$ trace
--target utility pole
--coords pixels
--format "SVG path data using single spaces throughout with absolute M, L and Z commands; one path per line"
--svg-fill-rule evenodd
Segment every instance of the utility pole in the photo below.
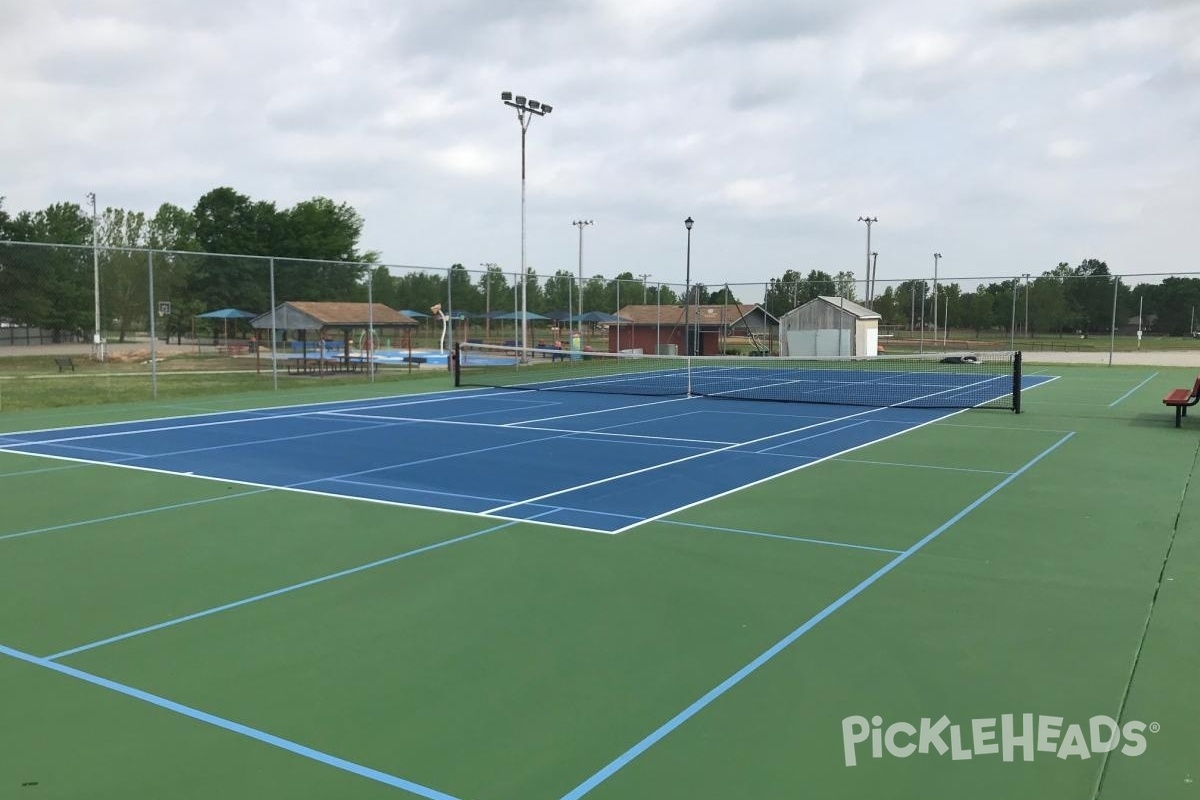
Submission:
M 638 275 L 642 279 L 643 287 L 643 304 L 644 306 L 647 302 L 648 295 L 647 290 L 647 281 L 651 274 L 646 273 L 642 273 Z
M 877 217 L 872 217 L 868 216 L 859 216 L 858 221 L 865 223 L 867 228 L 866 245 L 866 256 L 867 286 L 868 297 L 866 298 L 869 306 L 872 300 L 871 293 L 872 287 L 871 280 L 871 228 L 874 223 L 879 222 Z

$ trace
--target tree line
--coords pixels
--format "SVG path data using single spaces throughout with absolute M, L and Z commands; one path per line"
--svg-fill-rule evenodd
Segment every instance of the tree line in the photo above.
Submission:
M 269 201 L 257 201 L 226 186 L 206 192 L 190 210 L 165 202 L 153 214 L 110 207 L 93 215 L 78 203 L 61 201 L 38 211 L 7 212 L 0 197 L 0 241 L 97 246 L 96 264 L 90 250 L 67 248 L 6 248 L 0 252 L 0 321 L 54 330 L 56 334 L 73 335 L 93 329 L 93 269 L 99 267 L 102 326 L 124 340 L 132 326 L 143 324 L 148 315 L 149 285 L 147 257 L 133 248 L 172 251 L 158 256 L 154 266 L 156 299 L 171 301 L 172 315 L 162 321 L 168 331 L 180 334 L 190 328 L 195 314 L 228 306 L 265 311 L 269 304 L 270 284 L 266 260 L 212 255 L 222 253 L 278 257 L 275 282 L 292 296 L 315 300 L 342 299 L 356 292 L 367 269 L 363 263 L 351 266 L 336 262 L 371 262 L 378 254 L 358 250 L 364 220 L 350 205 L 319 196 L 284 209 Z M 290 259 L 315 259 L 309 263 Z
M 1033 334 L 1084 335 L 1110 332 L 1115 307 L 1117 327 L 1136 326 L 1139 306 L 1143 307 L 1141 327 L 1147 334 L 1190 335 L 1195 328 L 1195 310 L 1200 304 L 1200 278 L 1170 276 L 1157 283 L 1114 283 L 1114 278 L 1105 261 L 1088 257 L 1075 266 L 1062 262 L 1040 274 L 987 283 L 966 292 L 959 282 L 939 282 L 937 289 L 937 322 L 933 318 L 934 289 L 931 280 L 908 280 L 885 288 L 870 300 L 870 306 L 882 316 L 882 324 L 912 329 L 945 327 L 974 330 L 978 335 L 988 331 L 1008 331 L 1010 327 Z M 812 270 L 805 276 L 795 270 L 787 270 L 782 276 L 769 280 L 764 307 L 777 317 L 820 295 L 841 296 L 856 302 L 860 299 L 853 273 Z
M 350 205 L 319 196 L 286 208 L 242 194 L 229 187 L 219 187 L 202 195 L 190 210 L 165 202 L 153 214 L 110 207 L 98 212 L 94 225 L 90 210 L 74 202 L 56 203 L 38 211 L 7 212 L 0 196 L 0 241 L 82 246 L 75 248 L 0 248 L 0 322 L 54 330 L 55 338 L 84 335 L 93 328 L 93 243 L 97 246 L 103 330 L 121 341 L 148 321 L 150 287 L 145 249 L 157 250 L 154 262 L 154 300 L 170 302 L 171 314 L 159 320 L 159 331 L 179 338 L 191 331 L 196 314 L 227 307 L 262 313 L 270 307 L 269 255 L 274 258 L 276 300 L 381 302 L 393 308 L 425 311 L 437 303 L 471 313 L 512 311 L 519 279 L 495 264 L 474 272 L 457 263 L 448 268 L 398 273 L 379 263 L 379 253 L 360 250 L 363 217 Z M 544 279 L 528 268 L 525 278 L 528 309 L 541 312 L 565 309 L 615 311 L 625 305 L 641 303 L 675 305 L 683 300 L 670 286 L 643 283 L 626 270 L 612 279 L 597 275 L 583 280 L 582 299 L 575 274 L 561 269 Z M 692 303 L 738 303 L 728 287 L 713 290 L 698 282 L 691 290 Z

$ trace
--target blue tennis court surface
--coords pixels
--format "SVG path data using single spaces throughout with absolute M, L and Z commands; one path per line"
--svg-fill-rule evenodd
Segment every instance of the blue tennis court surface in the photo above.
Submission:
M 941 409 L 877 408 L 686 397 L 650 398 L 580 393 L 461 390 L 434 394 L 212 414 L 1 435 L 0 450 L 425 508 L 613 533 L 960 412 Z M 1052 379 L 1045 376 L 1025 376 L 1026 389 Z

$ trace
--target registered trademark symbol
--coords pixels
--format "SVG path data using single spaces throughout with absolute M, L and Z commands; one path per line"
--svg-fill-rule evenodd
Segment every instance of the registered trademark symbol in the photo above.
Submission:
M 1161 725 L 1157 722 L 1153 722 L 1149 724 L 1148 728 L 1151 733 L 1157 733 L 1161 730 Z

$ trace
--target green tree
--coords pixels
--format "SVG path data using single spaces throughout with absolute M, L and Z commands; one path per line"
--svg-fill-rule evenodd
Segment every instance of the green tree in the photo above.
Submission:
M 486 271 L 479 278 L 478 287 L 480 294 L 484 295 L 485 305 L 485 310 L 494 312 L 509 307 L 511 303 L 506 306 L 507 299 L 511 300 L 511 289 L 506 275 L 497 264 L 485 264 Z
M 897 314 L 903 324 L 911 330 L 916 330 L 920 322 L 922 305 L 929 295 L 929 284 L 922 280 L 906 280 L 899 284 L 896 293 Z
M 739 304 L 739 301 L 728 286 L 725 286 L 720 289 L 710 293 L 706 302 L 713 305 L 728 305 Z
M 1072 278 L 1065 283 L 1067 298 L 1078 321 L 1078 327 L 1085 332 L 1096 332 L 1110 329 L 1112 293 L 1112 280 L 1106 263 L 1096 259 L 1086 259 L 1074 270 Z
M 603 276 L 595 275 L 585 281 L 582 293 L 582 308 L 584 312 L 591 311 L 601 311 L 606 310 L 608 303 L 608 282 Z
M 109 207 L 105 209 L 98 219 L 98 237 L 101 248 L 99 258 L 102 292 L 102 308 L 106 322 L 114 321 L 118 330 L 118 341 L 124 343 L 132 326 L 143 323 L 148 319 L 149 283 L 149 255 L 144 249 L 149 245 L 148 223 L 144 213 Z
M 679 297 L 671 286 L 663 284 L 649 286 L 646 293 L 646 303 L 652 305 L 679 305 L 681 301 Z
M 764 297 L 764 307 L 769 313 L 777 317 L 798 306 L 798 290 L 803 280 L 799 272 L 792 269 L 787 269 L 780 278 L 770 278 Z
M 857 285 L 854 277 L 854 273 L 850 271 L 839 271 L 834 279 L 835 295 L 854 302 L 857 298 Z
M 592 309 L 614 314 L 621 306 L 628 305 L 632 301 L 641 301 L 640 282 L 628 271 L 623 271 L 612 280 L 607 283 L 603 303 L 599 308 Z
M 193 210 L 196 239 L 199 248 L 207 253 L 249 255 L 272 255 L 272 235 L 275 213 L 273 204 L 253 203 L 250 198 L 227 187 L 219 187 L 201 196 Z M 269 274 L 266 263 L 251 259 L 220 256 L 207 256 L 197 261 L 187 277 L 187 292 L 209 310 L 224 307 L 245 307 L 264 309 L 269 303 Z M 293 274 L 285 268 L 276 273 L 277 298 L 281 301 L 314 299 L 303 295 L 293 284 Z
M 0 316 L 17 324 L 40 327 L 52 331 L 53 340 L 57 342 L 69 335 L 80 336 L 93 326 L 92 250 L 75 247 L 17 248 L 7 248 L 0 277 Z M 54 243 L 82 245 L 91 243 L 92 221 L 76 203 L 58 203 L 36 212 L 22 211 L 5 219 L 4 236 L 13 242 Z
M 880 295 L 875 296 L 872 304 L 873 310 L 880 314 L 884 324 L 893 325 L 902 324 L 907 321 L 907 317 L 901 318 L 896 293 L 891 286 L 887 286 Z
M 535 313 L 538 309 L 549 310 L 545 308 L 540 281 L 536 271 L 532 268 L 527 268 L 525 278 L 525 296 L 526 310 L 531 313 Z
M 547 311 L 554 310 L 565 310 L 571 304 L 573 312 L 578 301 L 574 294 L 574 275 L 568 270 L 559 270 L 547 279 L 543 292 L 543 298 Z
M 443 273 L 427 273 L 422 271 L 404 274 L 396 279 L 396 304 L 393 308 L 414 310 L 426 313 L 435 304 L 446 305 L 446 279 Z
M 452 265 L 449 271 L 449 290 L 447 294 L 455 311 L 482 312 L 484 303 L 477 286 L 473 282 L 470 274 L 460 262 Z

